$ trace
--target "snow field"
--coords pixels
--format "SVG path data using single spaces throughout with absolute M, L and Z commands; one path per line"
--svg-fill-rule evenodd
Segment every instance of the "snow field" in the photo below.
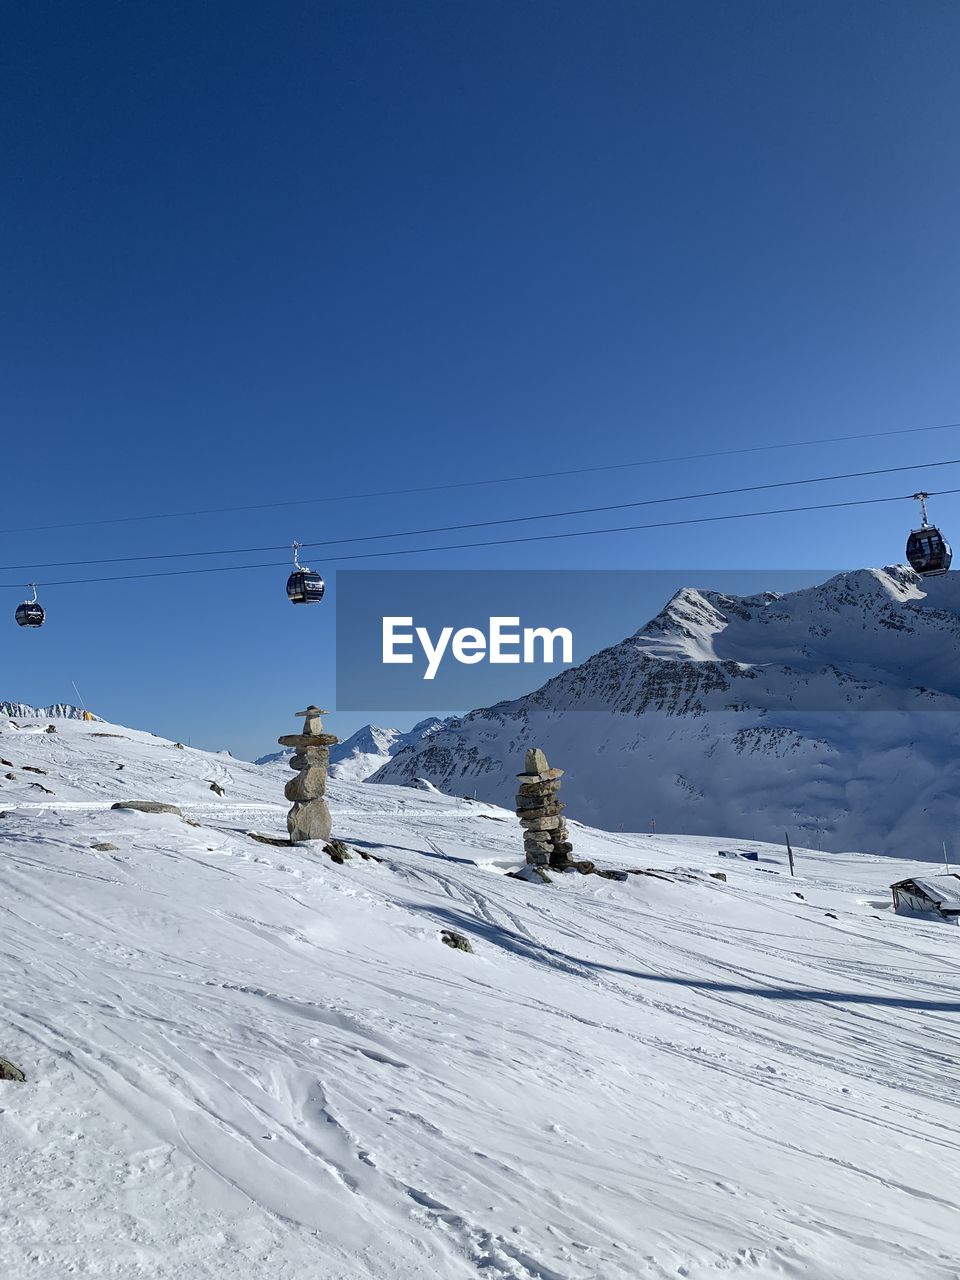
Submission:
M 698 837 L 612 835 L 571 824 L 577 854 L 603 866 L 656 868 L 676 878 L 632 877 L 626 884 L 572 874 L 540 888 L 506 877 L 522 856 L 516 819 L 493 806 L 388 786 L 332 783 L 335 834 L 384 860 L 335 865 L 312 849 L 259 845 L 246 830 L 283 831 L 283 811 L 254 767 L 128 734 L 122 790 L 100 740 L 60 725 L 61 734 L 33 738 L 55 797 L 7 804 L 0 828 L 0 1050 L 27 1070 L 27 1085 L 0 1084 L 0 1269 L 3 1275 L 312 1280 L 420 1277 L 598 1280 L 726 1276 L 956 1280 L 958 1148 L 952 1092 L 960 1035 L 956 928 L 893 916 L 886 887 L 913 867 L 888 859 L 798 851 L 798 878 L 790 880 L 782 848 L 759 845 L 759 864 L 716 857 L 730 842 Z M 120 795 L 180 800 L 195 822 L 100 807 Z M 467 934 L 476 954 L 457 953 L 438 941 L 447 926 Z M 228 774 L 222 801 L 205 788 L 216 761 Z

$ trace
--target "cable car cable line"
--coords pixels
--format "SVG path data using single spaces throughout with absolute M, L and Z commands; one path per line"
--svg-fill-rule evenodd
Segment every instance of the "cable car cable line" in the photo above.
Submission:
M 328 562 L 334 563 L 394 556 L 416 555 L 444 551 L 538 542 L 720 522 L 881 504 L 913 500 L 915 494 L 900 494 L 886 497 L 846 500 L 837 502 L 681 519 L 599 529 L 561 532 L 455 544 L 365 552 L 329 557 Z M 82 585 L 108 582 L 142 580 L 178 576 L 260 570 L 287 567 L 287 561 L 254 564 L 214 566 L 190 569 L 179 569 L 91 578 L 58 580 L 37 584 L 44 587 Z M 960 494 L 960 488 L 928 492 L 927 496 L 944 496 Z M 1 583 L 0 589 L 17 589 L 23 584 Z
M 445 482 L 440 484 L 349 494 L 332 494 L 317 498 L 181 511 L 173 511 L 17 528 L 0 529 L 1 536 L 143 522 L 286 508 L 327 503 L 418 494 L 583 475 L 684 462 L 688 462 L 828 444 L 854 442 L 950 430 L 960 428 L 960 422 L 928 426 L 815 438 L 673 456 L 484 479 Z
M 411 537 L 565 518 L 724 496 L 734 496 L 777 489 L 893 474 L 936 467 L 960 465 L 960 458 L 775 482 L 594 506 L 418 529 L 355 536 L 294 544 L 297 550 L 305 547 L 313 549 L 337 546 L 349 543 Z M 284 543 L 265 546 L 151 554 L 43 563 L 33 562 L 0 566 L 0 572 L 67 567 L 78 567 L 139 562 L 150 560 L 170 560 L 222 555 L 243 555 L 285 550 L 290 544 Z

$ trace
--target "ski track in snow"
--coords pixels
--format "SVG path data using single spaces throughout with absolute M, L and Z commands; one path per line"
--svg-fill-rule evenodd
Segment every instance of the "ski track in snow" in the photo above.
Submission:
M 780 850 L 759 844 L 760 864 L 718 859 L 716 840 L 572 830 L 578 855 L 608 867 L 651 867 L 677 878 L 631 877 L 625 884 L 572 874 L 536 887 L 503 875 L 521 861 L 516 820 L 491 806 L 385 786 L 331 785 L 336 834 L 384 860 L 336 866 L 316 851 L 257 844 L 246 830 L 283 831 L 276 772 L 187 751 L 125 728 L 125 767 L 116 778 L 120 746 L 73 722 L 49 737 L 0 731 L 0 756 L 43 766 L 53 798 L 37 804 L 21 780 L 5 794 L 0 830 L 0 1050 L 27 1070 L 27 1085 L 0 1084 L 0 1271 L 6 1277 L 156 1277 L 160 1280 L 466 1277 L 495 1280 L 703 1280 L 727 1275 L 868 1280 L 955 1280 L 959 1151 L 951 1093 L 960 1051 L 960 933 L 950 926 L 899 918 L 878 905 L 907 864 L 873 857 L 798 852 L 798 878 L 790 880 Z M 176 800 L 198 825 L 104 807 L 120 795 Z M 467 933 L 476 953 L 466 956 L 439 943 L 442 927 Z M 207 799 L 214 762 L 228 797 Z

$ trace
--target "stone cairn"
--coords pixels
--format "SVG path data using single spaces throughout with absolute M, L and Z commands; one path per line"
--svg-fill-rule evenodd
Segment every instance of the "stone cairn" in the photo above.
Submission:
M 302 733 L 281 736 L 278 741 L 282 746 L 295 748 L 289 764 L 298 774 L 285 785 L 284 795 L 294 803 L 287 817 L 287 825 L 292 844 L 296 844 L 311 840 L 328 840 L 331 832 L 331 817 L 325 798 L 329 761 L 329 747 L 339 742 L 338 736 L 322 732 L 322 715 L 328 713 L 310 704 L 307 709 L 296 714 L 305 720 Z
M 563 769 L 550 767 L 543 751 L 539 747 L 526 750 L 524 772 L 517 775 L 520 782 L 516 811 L 524 832 L 524 847 L 527 866 L 564 870 L 575 865 L 571 857 L 573 846 L 569 841 L 565 822 L 561 815 L 565 805 L 557 798 Z

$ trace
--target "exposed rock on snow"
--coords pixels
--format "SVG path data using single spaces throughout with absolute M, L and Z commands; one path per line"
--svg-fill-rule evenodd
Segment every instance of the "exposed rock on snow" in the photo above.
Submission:
M 938 857 L 943 838 L 951 849 L 960 766 L 960 573 L 924 581 L 904 565 L 841 574 L 816 587 L 783 595 L 768 593 L 743 598 L 687 588 L 677 593 L 660 614 L 634 635 L 560 674 L 527 696 L 448 720 L 425 740 L 400 751 L 370 779 L 416 786 L 424 778 L 445 792 L 508 804 L 513 790 L 514 761 L 521 744 L 533 740 L 564 763 L 568 815 L 613 830 L 675 830 L 780 841 L 786 829 L 808 844 Z
M 0 1056 L 0 1080 L 4 1080 L 18 1082 L 24 1082 L 26 1079 L 25 1073 L 4 1057 Z
M 333 840 L 324 845 L 324 851 L 330 858 L 335 863 L 342 865 L 351 858 L 351 853 L 349 847 L 341 841 L 337 840 Z
M 336 865 L 342 865 L 351 860 L 355 854 L 363 861 L 383 862 L 383 859 L 361 848 L 352 848 L 342 841 L 338 840 L 332 840 L 324 845 L 324 852 Z
M 115 802 L 110 808 L 117 810 L 133 810 L 148 813 L 156 813 L 173 814 L 182 818 L 183 814 L 181 809 L 177 806 L 172 804 L 147 800 L 126 800 Z
M 284 836 L 277 836 L 251 830 L 246 833 L 248 837 L 260 843 L 267 844 L 277 847 L 291 847 L 293 843 L 288 835 Z
M 469 941 L 465 935 L 454 930 L 445 929 L 441 933 L 441 941 L 450 948 L 473 954 L 473 949 Z
M 506 873 L 509 877 L 537 884 L 552 884 L 552 879 L 544 867 L 540 865 L 528 863 L 518 870 Z

